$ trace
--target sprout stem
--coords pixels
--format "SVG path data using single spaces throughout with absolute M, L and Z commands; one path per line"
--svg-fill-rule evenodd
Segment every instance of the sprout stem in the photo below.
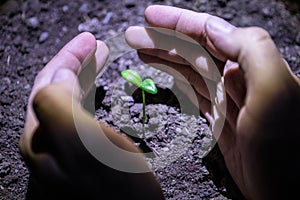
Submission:
M 128 69 L 121 72 L 121 76 L 127 81 L 133 84 L 142 90 L 143 111 L 142 124 L 142 130 L 144 137 L 145 135 L 145 130 L 146 112 L 146 108 L 145 91 L 151 94 L 157 94 L 157 88 L 154 82 L 151 78 L 147 78 L 144 80 L 142 80 L 142 78 L 140 74 L 136 71 Z
M 146 119 L 145 106 L 146 102 L 145 101 L 145 92 L 146 91 L 142 90 L 142 94 L 143 106 L 143 111 L 142 126 L 142 130 L 144 134 L 145 128 L 145 123 Z

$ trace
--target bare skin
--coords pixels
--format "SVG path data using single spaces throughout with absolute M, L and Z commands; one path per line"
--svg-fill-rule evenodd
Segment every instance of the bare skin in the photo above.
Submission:
M 91 33 L 82 33 L 69 42 L 43 69 L 37 76 L 30 96 L 24 132 L 20 140 L 20 149 L 30 171 L 30 179 L 28 195 L 28 199 L 98 199 L 102 196 L 118 199 L 125 196 L 131 199 L 140 199 L 143 195 L 147 199 L 164 199 L 161 190 L 152 172 L 142 173 L 128 173 L 116 170 L 100 162 L 89 153 L 78 136 L 75 117 L 77 124 L 84 124 L 87 130 L 84 134 L 92 138 L 96 134 L 103 134 L 117 146 L 127 151 L 136 153 L 140 152 L 130 140 L 119 134 L 113 129 L 98 122 L 87 112 L 82 108 L 81 103 L 93 83 L 95 77 L 106 61 L 109 52 L 105 44 L 96 40 Z M 121 165 L 127 162 L 127 157 L 119 157 L 106 149 L 110 157 L 116 156 Z M 84 67 L 88 73 L 81 73 L 81 77 L 86 80 L 81 88 L 79 74 Z M 145 159 L 137 159 L 135 165 L 146 165 Z
M 220 19 L 206 14 L 165 6 L 150 6 L 145 12 L 146 19 L 150 26 L 173 29 L 190 36 L 206 48 L 214 57 L 223 76 L 227 95 L 227 105 L 226 122 L 218 143 L 226 162 L 227 167 L 238 186 L 247 199 L 283 199 L 288 194 L 296 194 L 297 182 L 300 178 L 299 141 L 297 121 L 300 117 L 300 82 L 290 71 L 267 32 L 259 28 L 237 28 Z M 78 137 L 73 115 L 79 116 L 79 121 L 89 127 L 85 135 L 104 134 L 117 146 L 131 152 L 140 152 L 130 140 L 118 134 L 112 129 L 96 122 L 80 105 L 88 92 L 95 77 L 105 62 L 109 53 L 107 47 L 88 33 L 82 33 L 67 44 L 44 68 L 37 76 L 29 100 L 25 129 L 20 141 L 20 149 L 31 173 L 30 187 L 41 193 L 32 194 L 37 199 L 95 199 L 108 194 L 112 199 L 121 197 L 133 199 L 163 199 L 162 191 L 152 172 L 135 174 L 117 171 L 103 164 L 90 155 Z M 138 53 L 145 62 L 154 62 L 167 64 L 186 76 L 197 92 L 198 103 L 202 112 L 209 118 L 210 114 L 210 102 L 202 76 L 196 73 L 197 69 L 203 67 L 196 62 L 192 65 L 175 55 L 153 49 L 154 36 L 139 41 L 138 36 L 146 36 L 147 32 L 141 27 L 132 27 L 127 30 L 126 37 L 130 45 L 137 48 L 149 48 Z M 79 74 L 82 68 L 88 69 L 85 79 L 89 82 L 82 84 Z M 146 164 L 145 160 L 139 159 L 136 164 Z M 119 163 L 126 162 L 126 156 Z M 178 83 L 184 90 L 184 84 Z M 179 45 L 178 49 L 185 47 Z
M 299 167 L 300 163 L 297 154 L 299 150 L 300 137 L 297 125 L 297 120 L 300 116 L 300 94 L 299 79 L 292 74 L 287 63 L 283 60 L 274 43 L 266 31 L 257 27 L 237 28 L 221 19 L 204 13 L 198 13 L 187 10 L 165 6 L 150 6 L 145 12 L 145 17 L 150 26 L 172 29 L 187 35 L 203 46 L 213 55 L 223 77 L 227 96 L 227 109 L 225 126 L 219 139 L 218 144 L 224 157 L 227 167 L 237 185 L 247 199 L 283 199 L 288 194 L 297 193 L 297 181 L 300 177 Z M 158 40 L 164 37 L 163 33 L 154 35 L 146 31 L 141 27 L 132 27 L 127 30 L 127 40 L 132 47 L 139 49 L 141 59 L 148 63 L 160 63 L 170 66 L 185 75 L 197 93 L 198 103 L 203 113 L 209 118 L 211 104 L 202 76 L 196 70 L 206 72 L 202 65 L 196 61 L 188 62 L 175 54 L 154 49 L 159 44 Z M 189 52 L 192 44 L 188 45 L 186 41 L 172 42 L 172 43 L 177 52 Z M 179 87 L 184 88 L 183 84 L 179 82 Z M 158 65 L 160 69 L 164 70 Z

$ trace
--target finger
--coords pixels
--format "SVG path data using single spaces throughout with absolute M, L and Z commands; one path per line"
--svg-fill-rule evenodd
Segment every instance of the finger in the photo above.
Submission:
M 161 53 L 163 54 L 158 54 L 159 58 L 169 61 L 181 64 L 189 63 L 192 68 L 199 74 L 205 77 L 215 81 L 220 78 L 220 74 L 219 70 L 214 61 L 208 52 L 202 47 L 198 44 L 192 43 L 185 40 L 180 39 L 180 38 L 167 35 L 160 33 L 154 29 L 145 28 L 141 27 L 131 27 L 126 30 L 125 36 L 127 41 L 129 45 L 136 49 L 147 49 L 164 50 L 162 51 L 153 51 L 155 56 L 155 53 Z M 184 58 L 186 62 L 179 61 L 178 57 L 180 58 Z M 179 33 L 176 33 L 177 36 L 183 34 Z
M 189 66 L 170 62 L 159 58 L 154 56 L 146 55 L 148 54 L 139 53 L 139 56 L 142 61 L 149 64 L 154 67 L 171 75 L 176 79 L 181 82 L 185 84 L 189 84 L 193 86 L 197 93 L 207 99 L 210 99 L 209 90 L 208 92 L 207 86 L 202 76 L 200 75 L 196 72 Z M 182 75 L 183 76 L 178 76 L 178 72 Z M 209 82 L 211 81 L 209 80 L 205 80 Z M 184 91 L 186 90 L 181 90 Z
M 235 131 L 236 127 L 231 125 L 228 119 L 227 120 L 221 111 L 220 111 L 216 105 L 213 105 L 210 112 L 206 112 L 205 115 L 206 119 L 207 119 L 211 126 L 212 132 L 214 137 L 218 143 L 221 149 L 224 154 L 233 149 L 232 146 L 236 145 L 235 144 L 235 140 L 236 136 L 235 135 Z
M 96 41 L 93 35 L 89 33 L 82 33 L 77 36 L 64 46 L 54 58 L 41 70 L 37 76 L 30 96 L 30 100 L 33 98 L 39 89 L 44 87 L 50 83 L 53 75 L 57 70 L 62 68 L 66 68 L 72 71 L 76 74 L 78 74 L 83 63 L 88 64 L 93 57 L 96 50 Z
M 95 193 L 99 195 L 94 189 L 99 187 L 108 189 L 115 186 L 120 183 L 126 183 L 131 184 L 135 188 L 139 188 L 139 184 L 144 183 L 139 190 L 147 193 L 152 192 L 154 194 L 148 194 L 150 199 L 161 199 L 162 195 L 159 186 L 152 173 L 127 174 L 122 171 L 115 170 L 114 166 L 104 161 L 107 156 L 110 161 L 115 160 L 119 166 L 131 164 L 149 170 L 144 172 L 150 172 L 147 164 L 141 151 L 135 146 L 131 140 L 126 137 L 119 134 L 111 128 L 99 123 L 93 117 L 83 110 L 79 102 L 73 100 L 73 94 L 68 91 L 68 81 L 61 81 L 50 85 L 40 90 L 35 97 L 33 101 L 33 107 L 39 122 L 39 129 L 33 136 L 33 144 L 32 142 L 33 153 L 29 160 L 31 169 L 43 184 L 43 177 L 49 189 L 57 189 L 57 185 L 50 185 L 52 178 L 44 177 L 48 174 L 53 174 L 54 179 L 58 178 L 58 182 L 66 187 L 65 189 L 69 189 L 81 187 L 82 191 Z M 100 159 L 91 152 L 98 148 L 104 160 Z M 131 153 L 136 157 L 124 156 L 123 151 Z M 123 192 L 128 195 L 132 193 L 131 188 L 128 188 Z M 72 180 L 79 180 L 70 186 L 68 182 Z M 83 184 L 81 181 L 87 179 L 88 177 L 89 181 Z M 106 140 L 110 142 L 112 146 L 107 145 Z M 62 182 L 59 178 L 63 176 Z M 114 149 L 119 150 L 118 154 Z M 100 185 L 95 186 L 96 182 Z M 50 167 L 46 166 L 52 163 Z M 61 191 L 63 195 L 66 192 Z M 46 170 L 54 170 L 49 172 Z M 101 176 L 101 181 L 98 180 Z
M 56 71 L 51 78 L 51 83 L 53 84 L 62 82 L 65 84 L 62 84 L 58 91 L 54 92 L 53 95 L 60 95 L 60 93 L 63 93 L 63 96 L 61 96 L 63 102 L 65 102 L 69 100 L 63 97 L 66 95 L 73 96 L 75 101 L 79 102 L 81 98 L 81 91 L 77 78 L 76 74 L 72 71 L 66 68 L 61 68 Z M 35 156 L 33 152 L 32 151 L 32 138 L 35 133 L 40 131 L 39 124 L 35 117 L 36 117 L 35 112 L 34 114 L 33 109 L 32 105 L 28 108 L 27 119 L 25 126 L 25 130 L 20 139 L 20 149 L 23 156 L 25 160 L 27 160 L 31 159 Z M 26 130 L 26 126 L 33 125 L 31 124 L 35 124 L 35 127 L 28 127 Z M 63 117 L 65 113 L 58 112 L 61 113 Z M 32 117 L 32 119 L 29 118 L 30 114 Z M 49 105 L 49 109 L 51 109 L 51 105 Z M 48 99 L 44 99 L 45 102 Z
M 235 129 L 239 113 L 240 109 L 239 108 L 228 93 L 227 92 L 226 103 L 226 113 L 221 113 L 224 115 L 226 114 L 226 119 L 228 123 L 232 128 L 233 129 Z
M 194 104 L 199 107 L 198 102 L 202 102 L 204 99 L 210 103 L 214 99 L 216 91 L 214 88 L 216 87 L 216 83 L 208 79 L 204 78 L 193 70 L 193 69 L 186 65 L 182 65 L 174 63 L 169 62 L 155 57 L 139 53 L 139 56 L 142 61 L 162 71 L 166 72 L 171 75 L 176 79 L 176 84 L 189 98 Z M 236 124 L 236 120 L 238 115 L 239 108 L 229 94 L 225 100 L 227 109 L 231 112 L 227 112 L 226 117 L 230 124 L 233 128 Z M 201 109 L 206 111 L 211 108 L 207 108 L 208 103 L 205 103 L 205 109 Z M 179 76 L 178 73 L 179 73 L 184 76 Z M 194 98 L 196 92 L 197 98 Z M 191 88 L 193 89 L 191 92 Z M 222 114 L 225 115 L 225 113 Z
M 32 99 L 40 89 L 50 84 L 54 76 L 59 69 L 65 72 L 60 73 L 61 76 L 67 78 L 69 77 L 70 85 L 73 86 L 72 82 L 76 79 L 74 74 L 78 74 L 83 63 L 89 64 L 91 60 L 96 59 L 96 64 L 101 66 L 101 59 L 104 57 L 95 58 L 94 55 L 96 48 L 96 41 L 93 35 L 89 33 L 82 33 L 76 37 L 63 47 L 60 51 L 41 71 L 37 76 L 31 93 L 29 99 L 27 111 L 26 121 L 24 129 L 24 132 L 21 137 L 20 144 L 21 151 L 24 157 L 28 152 L 30 154 L 31 150 L 30 145 L 32 135 L 34 131 L 37 127 L 38 123 L 33 112 L 32 105 Z M 100 54 L 101 49 L 103 51 L 103 55 L 107 57 L 107 52 L 104 47 L 100 49 L 95 53 Z M 93 69 L 93 64 L 89 66 Z M 99 46 L 102 47 L 101 43 Z M 61 69 L 66 69 L 65 71 Z
M 44 184 L 50 187 L 51 189 L 51 185 L 61 184 L 65 182 L 64 177 L 65 175 L 52 154 L 48 154 L 54 147 L 50 142 L 49 138 L 45 137 L 47 130 L 39 124 L 31 133 L 27 132 L 23 134 L 20 140 L 20 148 L 24 159 L 31 172 L 31 178 L 37 180 L 40 184 Z M 78 99 L 80 95 L 80 91 L 78 83 L 77 77 L 74 72 L 66 68 L 61 68 L 56 71 L 53 76 L 51 80 L 52 84 L 64 82 L 64 84 L 60 84 L 59 90 L 62 94 L 56 92 L 51 95 L 60 95 L 60 97 L 64 99 L 63 102 L 68 101 L 68 96 L 73 96 Z M 66 117 L 66 113 L 54 109 L 50 103 L 47 108 L 54 112 L 60 113 L 61 117 Z M 48 175 L 55 178 L 49 180 Z M 43 99 L 46 103 L 48 99 Z M 48 123 L 51 123 L 51 118 Z M 77 102 L 80 100 L 76 100 Z
M 217 58 L 222 61 L 226 61 L 223 55 L 218 51 L 210 40 L 206 33 L 205 26 L 207 20 L 211 15 L 204 13 L 199 13 L 188 10 L 183 9 L 169 6 L 156 5 L 150 6 L 145 10 L 145 16 L 146 20 L 151 26 L 155 27 L 159 27 L 171 29 L 182 33 L 187 35 L 191 37 L 204 47 Z M 228 25 L 226 30 L 232 30 L 236 28 L 232 25 Z
M 85 121 L 87 127 L 91 128 L 90 132 L 94 132 L 91 130 L 100 126 L 97 121 L 93 119 L 94 118 L 84 111 L 79 103 L 73 100 L 73 94 L 69 92 L 68 88 L 69 83 L 65 80 L 64 82 L 54 83 L 46 87 L 38 92 L 34 99 L 33 106 L 41 127 L 42 129 L 46 130 L 46 136 L 48 133 L 48 137 L 53 139 L 48 141 L 49 143 L 53 142 L 58 146 L 62 148 L 69 145 L 65 144 L 68 140 L 71 145 L 66 149 L 62 150 L 57 148 L 58 153 L 54 155 L 61 155 L 67 152 L 71 153 L 70 152 L 74 150 L 68 148 L 77 147 L 82 147 L 80 140 L 77 135 L 77 130 L 76 125 L 74 121 L 74 117 L 78 115 L 81 120 Z M 117 136 L 117 140 L 124 137 L 122 137 L 116 133 L 113 133 L 112 130 L 107 129 L 108 135 L 112 135 L 111 137 Z M 132 151 L 132 146 L 125 142 L 125 148 L 128 144 L 129 149 L 125 150 L 136 152 L 138 150 L 134 148 Z M 123 142 L 117 142 L 115 143 L 123 147 Z M 74 145 L 73 142 L 77 142 L 79 144 Z M 64 101 L 60 101 L 63 97 Z M 55 142 L 52 140 L 57 140 Z
M 178 64 L 185 65 L 191 67 L 191 63 L 190 63 L 184 58 L 178 55 L 174 49 L 170 51 L 168 51 L 157 49 L 151 49 L 147 48 L 149 49 L 138 49 L 138 53 L 140 53 L 148 55 L 154 57 L 156 57 L 163 60 Z M 221 74 L 223 73 L 224 64 L 225 63 L 213 57 L 212 58 L 213 60 Z M 209 52 L 208 53 L 209 55 Z
M 167 51 L 156 49 L 138 49 L 138 53 L 140 53 L 154 57 L 156 57 L 163 60 L 175 63 L 185 65 L 189 65 L 190 67 L 190 63 L 188 63 L 185 59 L 181 57 L 174 51 Z
M 82 64 L 78 77 L 81 88 L 84 93 L 84 98 L 85 98 L 93 85 L 96 77 L 101 70 L 104 66 L 105 63 L 108 58 L 109 51 L 108 48 L 104 42 L 98 40 L 97 42 L 97 46 L 96 51 L 92 56 L 92 57 Z
M 96 46 L 96 42 L 94 36 L 88 33 L 82 33 L 76 37 L 67 44 L 63 48 L 39 73 L 36 78 L 29 98 L 27 114 L 25 128 L 25 133 L 24 137 L 26 137 L 26 132 L 30 133 L 35 129 L 37 124 L 32 110 L 31 103 L 33 98 L 39 89 L 43 88 L 50 83 L 53 76 L 56 70 L 63 68 L 67 68 L 77 74 L 80 68 L 81 64 L 85 59 L 89 60 L 95 50 Z
M 154 67 L 171 75 L 175 78 L 175 84 L 191 101 L 204 115 L 211 112 L 211 108 L 210 95 L 207 86 L 202 77 L 193 70 L 193 69 L 186 65 L 183 65 L 166 61 L 155 56 L 152 56 L 139 52 L 139 56 L 142 61 Z
M 183 33 L 193 38 L 202 45 L 206 44 L 205 43 L 204 30 L 205 21 L 210 15 L 205 13 L 197 13 L 192 11 L 174 7 L 158 5 L 150 6 L 145 10 L 145 18 L 147 22 L 150 26 L 159 27 L 175 30 Z
M 211 17 L 206 24 L 206 32 L 215 46 L 230 60 L 238 62 L 245 75 L 247 87 L 246 110 L 252 114 L 255 119 L 259 120 L 263 117 L 262 113 L 265 113 L 266 109 L 270 107 L 270 99 L 276 99 L 284 94 L 290 93 L 287 89 L 296 89 L 298 86 L 295 80 L 292 76 L 289 69 L 288 69 L 274 43 L 267 32 L 262 29 L 253 27 L 251 28 L 242 28 L 231 31 L 226 30 L 228 23 L 215 17 Z
M 230 97 L 234 102 L 239 109 L 243 106 L 245 102 L 246 90 L 246 85 L 244 75 L 238 64 L 238 63 L 228 60 L 225 65 L 224 70 L 223 76 L 224 78 L 224 85 L 226 89 L 226 90 Z
M 171 68 L 170 65 L 167 61 L 158 59 L 158 58 L 143 54 L 139 54 L 140 57 L 144 62 L 149 64 L 154 67 L 171 75 L 175 78 L 175 84 L 179 90 L 183 92 L 188 98 L 203 114 L 210 113 L 211 109 L 210 95 L 205 82 L 204 82 L 202 77 L 191 69 L 189 66 L 184 66 L 177 64 L 171 63 Z M 177 98 L 181 98 L 178 95 Z M 185 103 L 190 103 L 188 102 L 182 102 Z
M 207 79 L 203 79 L 203 77 L 198 74 L 191 68 L 189 66 L 171 63 L 161 59 L 140 53 L 139 52 L 139 56 L 142 61 L 149 64 L 154 67 L 160 70 L 168 73 L 173 76 L 176 80 L 175 82 L 178 88 L 186 94 L 196 107 L 197 106 L 204 113 L 210 113 L 211 108 L 210 107 L 211 101 L 215 102 L 214 101 L 215 93 L 216 93 L 215 88 L 217 84 Z M 226 107 L 229 112 L 221 114 L 226 115 L 226 118 L 231 127 L 235 127 L 239 111 L 239 108 L 233 100 L 230 95 L 227 95 L 226 101 L 223 102 L 226 103 Z M 179 76 L 178 73 L 179 72 L 183 76 Z M 196 93 L 196 99 L 195 96 L 195 91 Z M 210 90 L 207 89 L 210 88 Z
M 212 113 L 213 121 L 221 121 L 217 123 L 221 123 L 226 120 L 230 126 L 234 129 L 235 129 L 239 112 L 239 110 L 240 110 L 232 99 L 228 94 L 225 89 L 222 82 L 218 82 L 216 85 L 216 83 L 210 86 L 207 87 L 211 88 L 215 88 L 215 91 L 210 93 L 212 105 Z M 217 135 L 223 131 L 219 129 L 219 133 L 213 133 Z

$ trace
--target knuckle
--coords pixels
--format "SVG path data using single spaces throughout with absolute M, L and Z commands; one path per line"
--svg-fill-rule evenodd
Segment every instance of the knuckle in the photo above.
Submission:
M 265 29 L 258 27 L 252 27 L 248 29 L 249 33 L 254 41 L 258 42 L 262 42 L 268 40 L 272 39 L 271 38 L 270 35 Z

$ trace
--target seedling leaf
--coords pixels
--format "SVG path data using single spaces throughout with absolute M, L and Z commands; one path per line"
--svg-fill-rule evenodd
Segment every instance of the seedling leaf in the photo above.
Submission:
M 137 86 L 137 87 L 141 87 L 140 86 L 142 83 L 142 79 L 140 75 L 137 71 L 132 70 L 128 69 L 130 70 L 125 70 L 121 72 L 122 77 L 129 82 Z
M 141 89 L 151 94 L 157 94 L 157 88 L 153 80 L 148 78 L 144 80 L 140 86 Z

